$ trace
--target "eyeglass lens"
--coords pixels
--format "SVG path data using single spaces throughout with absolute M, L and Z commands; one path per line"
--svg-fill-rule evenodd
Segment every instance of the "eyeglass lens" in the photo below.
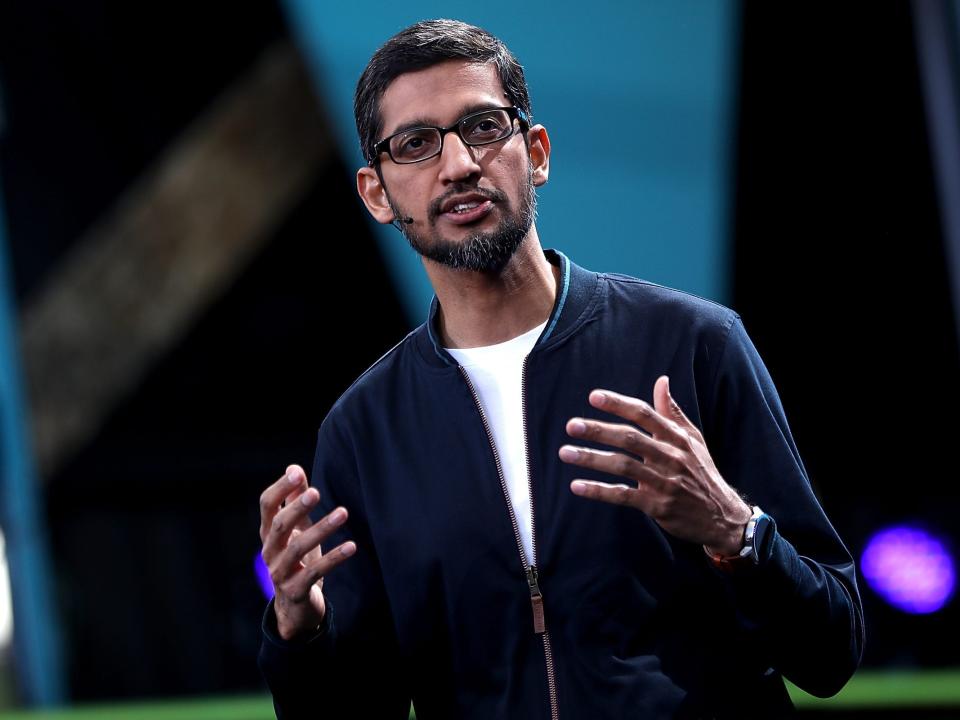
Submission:
M 509 112 L 502 110 L 492 110 L 471 115 L 461 120 L 456 129 L 463 141 L 469 145 L 482 145 L 498 141 L 509 136 L 513 129 Z M 432 128 L 419 128 L 394 136 L 390 141 L 390 154 L 396 163 L 410 163 L 424 160 L 441 152 L 442 140 L 440 129 Z

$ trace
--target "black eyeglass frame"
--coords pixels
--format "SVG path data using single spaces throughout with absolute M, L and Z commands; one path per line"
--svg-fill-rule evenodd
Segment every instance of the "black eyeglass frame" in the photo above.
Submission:
M 380 155 L 385 151 L 395 164 L 404 165 L 416 164 L 433 158 L 442 153 L 444 139 L 447 133 L 455 132 L 466 145 L 473 147 L 478 147 L 504 141 L 516 134 L 512 124 L 514 120 L 519 121 L 521 131 L 529 130 L 529 119 L 527 113 L 522 109 L 516 106 L 505 106 L 488 108 L 470 113 L 461 118 L 451 125 L 446 127 L 430 126 L 422 126 L 404 129 L 377 142 L 373 146 L 373 155 L 368 161 L 368 165 L 372 167 L 379 162 Z M 399 162 L 394 158 L 390 149 L 390 141 L 397 136 L 421 130 L 437 130 L 440 135 L 440 142 L 437 152 L 431 155 L 408 162 Z M 506 111 L 511 121 L 511 132 L 503 137 L 478 143 L 469 141 L 462 136 L 460 129 L 464 123 L 477 116 L 486 114 L 492 111 Z

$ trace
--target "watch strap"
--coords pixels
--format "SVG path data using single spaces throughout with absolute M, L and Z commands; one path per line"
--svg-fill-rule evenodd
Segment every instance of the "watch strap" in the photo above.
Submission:
M 752 506 L 752 514 L 745 527 L 743 537 L 742 547 L 737 554 L 728 556 L 710 553 L 704 545 L 704 551 L 714 566 L 725 571 L 731 571 L 742 566 L 759 564 L 760 559 L 756 544 L 756 534 L 758 522 L 767 514 L 758 506 Z

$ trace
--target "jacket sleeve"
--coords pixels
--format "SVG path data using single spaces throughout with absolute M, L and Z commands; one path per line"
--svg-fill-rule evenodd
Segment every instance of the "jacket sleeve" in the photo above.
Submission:
M 314 523 L 340 504 L 348 509 L 348 522 L 323 545 L 325 551 L 351 538 L 357 545 L 357 552 L 324 578 L 323 590 L 327 609 L 322 625 L 312 637 L 284 641 L 278 634 L 272 599 L 265 610 L 258 663 L 272 694 L 278 720 L 365 717 L 399 720 L 408 718 L 411 698 L 404 682 L 397 641 L 377 557 L 365 516 L 362 489 L 356 468 L 354 449 L 337 428 L 330 413 L 320 428 L 310 483 L 320 491 L 320 502 L 311 514 Z
M 863 616 L 852 557 L 830 523 L 812 489 L 790 431 L 774 383 L 737 315 L 733 316 L 713 382 L 712 405 L 706 434 L 707 444 L 723 477 L 748 500 L 774 517 L 776 527 L 762 549 L 761 562 L 757 567 L 732 573 L 716 571 L 726 585 L 742 624 L 756 635 L 770 665 L 802 689 L 821 698 L 836 694 L 853 674 L 860 662 L 864 639 Z

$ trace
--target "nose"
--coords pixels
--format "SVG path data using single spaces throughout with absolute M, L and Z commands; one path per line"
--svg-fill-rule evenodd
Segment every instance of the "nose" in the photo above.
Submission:
M 445 183 L 462 182 L 469 179 L 477 180 L 482 170 L 476 158 L 476 149 L 466 145 L 456 132 L 448 132 L 444 138 L 440 158 L 439 179 Z

